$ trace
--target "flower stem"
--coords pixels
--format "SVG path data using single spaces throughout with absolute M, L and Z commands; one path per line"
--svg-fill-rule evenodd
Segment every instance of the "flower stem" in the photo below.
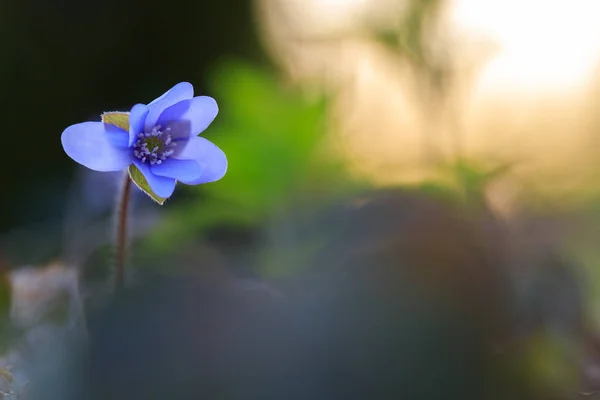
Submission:
M 116 233 L 114 247 L 115 245 L 115 290 L 119 291 L 124 287 L 125 279 L 125 265 L 127 249 L 127 238 L 128 210 L 130 201 L 131 185 L 131 180 L 127 169 L 124 174 L 122 189 L 116 205 L 115 211 L 117 219 Z

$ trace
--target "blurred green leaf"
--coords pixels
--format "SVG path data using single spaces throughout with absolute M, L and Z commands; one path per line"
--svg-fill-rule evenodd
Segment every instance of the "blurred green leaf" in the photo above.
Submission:
M 209 132 L 228 155 L 230 165 L 226 177 L 217 185 L 206 186 L 207 191 L 226 198 L 235 199 L 256 210 L 262 210 L 277 203 L 281 197 L 292 191 L 299 182 L 306 178 L 308 170 L 315 161 L 314 157 L 316 148 L 325 134 L 324 121 L 326 102 L 324 98 L 311 102 L 307 101 L 297 93 L 293 93 L 282 91 L 269 76 L 259 71 L 246 66 L 235 66 L 223 71 L 218 78 L 215 86 L 222 93 L 217 93 L 223 116 L 223 123 L 217 126 Z
M 216 98 L 220 109 L 219 115 L 215 121 L 203 134 L 226 152 L 229 163 L 228 171 L 224 178 L 214 183 L 186 188 L 191 193 L 200 195 L 194 200 L 180 206 L 170 214 L 171 221 L 165 222 L 153 247 L 176 242 L 209 227 L 220 224 L 255 225 L 263 221 L 265 217 L 293 203 L 305 200 L 318 201 L 344 189 L 350 183 L 343 162 L 324 151 L 324 142 L 327 137 L 327 110 L 328 102 L 326 97 L 309 98 L 297 88 L 283 86 L 271 73 L 241 62 L 227 62 L 218 68 L 211 82 L 210 95 Z
M 464 160 L 460 160 L 453 165 L 451 169 L 456 177 L 465 193 L 482 193 L 486 186 L 495 179 L 507 173 L 513 165 L 510 163 L 505 163 L 492 167 L 485 167 L 474 162 L 469 162 Z
M 427 70 L 433 66 L 431 42 L 430 33 L 440 19 L 441 12 L 446 4 L 448 0 L 410 0 L 405 2 L 406 6 L 402 14 L 399 16 L 397 24 L 390 26 L 384 26 L 379 24 L 375 24 L 371 27 L 371 31 L 378 42 L 384 45 L 394 52 L 401 55 L 416 67 Z

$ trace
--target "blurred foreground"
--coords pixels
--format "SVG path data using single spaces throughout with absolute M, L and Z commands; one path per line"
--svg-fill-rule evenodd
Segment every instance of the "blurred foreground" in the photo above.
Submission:
M 277 241 L 276 250 L 286 249 L 286 260 L 268 250 L 274 243 L 262 239 L 237 258 L 214 257 L 224 250 L 218 243 L 197 249 L 184 270 L 167 275 L 159 271 L 141 274 L 129 291 L 113 300 L 88 307 L 89 348 L 69 334 L 66 340 L 56 336 L 61 354 L 38 356 L 29 390 L 30 395 L 40 394 L 45 399 L 159 399 L 216 398 L 239 399 L 363 399 L 367 398 L 456 399 L 571 399 L 600 386 L 594 372 L 600 365 L 599 342 L 584 312 L 586 295 L 580 270 L 564 255 L 543 243 L 531 228 L 545 221 L 532 221 L 532 215 L 512 221 L 501 221 L 475 197 L 466 204 L 423 189 L 372 190 L 338 200 L 325 207 L 301 207 L 277 221 L 296 232 L 292 240 Z M 235 276 L 234 270 L 261 270 L 249 254 L 260 252 L 279 261 L 279 267 L 293 272 L 271 280 Z M 185 260 L 181 256 L 165 267 L 177 269 Z

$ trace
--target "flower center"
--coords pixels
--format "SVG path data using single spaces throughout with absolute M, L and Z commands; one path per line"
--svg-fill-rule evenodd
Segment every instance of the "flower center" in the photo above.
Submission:
M 160 125 L 153 128 L 151 132 L 147 133 L 139 133 L 133 147 L 135 157 L 141 160 L 142 163 L 148 163 L 151 165 L 160 164 L 168 158 L 174 152 L 173 148 L 177 145 L 172 140 L 169 128 L 162 130 Z

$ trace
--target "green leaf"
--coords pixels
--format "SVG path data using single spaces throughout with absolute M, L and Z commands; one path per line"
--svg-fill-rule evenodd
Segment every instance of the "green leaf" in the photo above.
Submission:
M 137 187 L 145 193 L 161 206 L 167 199 L 159 196 L 154 193 L 150 187 L 146 179 L 138 168 L 134 165 L 130 165 L 129 169 L 128 169 L 130 177 Z
M 150 187 L 146 179 L 138 168 L 134 165 L 130 165 L 128 169 L 129 175 L 131 179 L 141 191 L 148 195 L 153 200 L 162 206 L 166 200 L 166 199 L 155 194 Z M 104 112 L 101 117 L 103 122 L 117 126 L 126 131 L 129 131 L 129 112 Z
M 109 124 L 115 125 L 128 132 L 129 130 L 129 112 L 104 112 L 101 117 L 103 122 Z

